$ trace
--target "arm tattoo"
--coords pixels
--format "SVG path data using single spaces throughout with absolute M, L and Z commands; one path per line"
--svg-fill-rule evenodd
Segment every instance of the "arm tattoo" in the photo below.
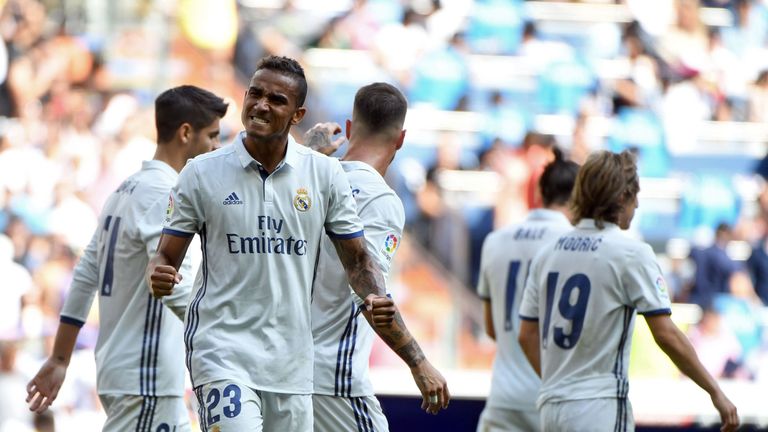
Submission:
M 420 363 L 425 359 L 425 357 L 417 342 L 413 338 L 407 344 L 397 350 L 396 349 L 396 354 L 402 358 L 410 368 L 416 367 Z
M 375 331 L 381 338 L 399 357 L 403 359 L 410 368 L 415 367 L 423 361 L 425 357 L 419 345 L 409 332 L 406 327 L 401 315 L 398 310 L 395 314 L 395 320 L 388 328 L 374 327 Z
M 360 238 L 348 240 L 338 240 L 334 241 L 340 259 L 345 269 L 349 283 L 358 296 L 365 298 L 368 294 L 373 294 L 382 296 L 385 295 L 385 285 L 382 274 L 375 266 L 365 249 L 364 242 Z
M 311 149 L 316 151 L 320 151 L 325 148 L 330 147 L 332 144 L 330 136 L 326 134 L 323 130 L 319 129 L 311 128 L 305 135 L 305 145 Z

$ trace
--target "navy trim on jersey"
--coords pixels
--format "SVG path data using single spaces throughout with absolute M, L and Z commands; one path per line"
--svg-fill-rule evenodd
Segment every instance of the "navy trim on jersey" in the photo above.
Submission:
M 160 300 L 153 298 L 152 294 L 147 294 L 147 306 L 145 318 L 143 343 L 140 364 L 140 394 L 144 396 L 157 396 L 157 365 L 162 319 L 163 306 Z
M 540 318 L 536 317 L 530 317 L 522 315 L 518 315 L 521 320 L 533 322 L 538 322 Z
M 168 228 L 163 228 L 162 233 L 163 234 L 171 235 L 173 236 L 185 238 L 189 238 L 195 235 L 194 234 L 194 233 L 182 231 L 174 229 Z
M 347 240 L 356 238 L 361 237 L 365 234 L 363 230 L 361 230 L 357 232 L 345 234 L 336 234 L 328 230 L 326 230 L 327 235 L 333 239 Z
M 201 266 L 203 277 L 203 281 L 201 286 L 190 304 L 184 336 L 186 348 L 186 363 L 192 385 L 194 388 L 194 379 L 192 369 L 193 339 L 199 324 L 199 305 L 203 298 L 207 289 L 208 277 L 207 228 L 204 223 L 200 233 L 201 237 L 202 261 Z
M 77 328 L 82 328 L 82 327 L 85 323 L 85 322 L 75 318 L 65 316 L 61 315 L 63 316 L 60 316 L 60 322 L 63 323 L 73 325 L 79 327 Z
M 346 325 L 344 330 L 341 335 L 337 352 L 337 358 L 335 374 L 334 395 L 337 396 L 341 396 L 341 385 L 339 380 L 340 372 L 342 364 L 342 354 L 345 341 L 350 330 L 354 313 L 352 312 L 349 317 Z
M 356 340 L 358 331 L 358 321 L 356 318 L 357 314 L 355 314 L 355 318 L 353 318 L 353 323 L 352 338 L 351 347 L 348 354 L 347 359 L 347 365 L 348 369 L 346 379 L 347 377 L 347 384 L 346 388 L 347 396 L 351 396 L 352 379 L 353 363 L 353 357 L 356 345 Z M 354 304 L 353 302 L 353 310 L 357 309 Z
M 628 391 L 628 381 L 624 374 L 624 351 L 629 332 L 629 328 L 631 324 L 635 310 L 627 306 L 624 306 L 623 326 L 613 370 L 614 375 L 617 380 L 617 391 L 616 395 L 617 401 L 617 411 L 614 432 L 619 432 L 626 431 L 627 415 L 628 415 L 625 402 Z
M 351 366 L 352 355 L 350 352 L 350 340 L 353 336 L 356 339 L 357 326 L 356 313 L 358 309 L 353 301 L 352 303 L 349 318 L 340 339 L 337 355 L 337 361 L 335 375 L 335 383 L 334 396 L 350 396 L 351 376 L 352 364 Z M 352 343 L 352 352 L 354 349 L 354 340 Z M 349 385 L 345 387 L 345 377 L 346 381 Z
M 646 316 L 667 315 L 671 315 L 672 312 L 670 308 L 661 308 L 663 309 L 659 309 L 643 312 L 637 312 L 641 315 Z

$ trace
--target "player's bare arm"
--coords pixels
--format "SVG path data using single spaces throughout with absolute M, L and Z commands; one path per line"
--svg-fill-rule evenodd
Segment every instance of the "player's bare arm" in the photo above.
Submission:
M 371 314 L 374 327 L 385 326 L 390 326 L 393 321 L 395 314 L 394 302 L 385 296 L 385 284 L 382 273 L 370 257 L 366 249 L 364 237 L 348 239 L 332 239 L 341 262 L 345 269 L 350 285 L 357 295 L 365 301 L 366 307 Z
M 58 328 L 52 353 L 37 373 L 27 385 L 27 396 L 26 401 L 29 405 L 30 412 L 43 413 L 55 400 L 64 381 L 80 328 L 75 325 L 61 322 Z
M 493 318 L 491 300 L 484 300 L 484 318 L 485 332 L 490 338 L 494 340 L 496 339 L 495 330 L 493 324 Z
M 395 308 L 395 317 L 391 325 L 387 327 L 373 325 L 369 312 L 363 311 L 364 315 L 380 338 L 409 366 L 415 382 L 423 397 L 421 408 L 430 413 L 437 414 L 441 408 L 446 409 L 450 400 L 450 395 L 445 378 L 436 370 L 426 358 L 418 343 L 412 336 L 407 328 L 401 315 Z
M 541 377 L 540 349 L 539 340 L 539 325 L 538 321 L 525 320 L 521 320 L 520 334 L 519 335 L 518 340 L 526 357 L 536 373 Z
M 709 394 L 714 405 L 721 417 L 722 431 L 735 431 L 738 427 L 740 422 L 736 407 L 731 402 L 722 391 L 716 381 L 706 370 L 698 358 L 693 347 L 687 338 L 677 327 L 668 315 L 645 316 L 654 339 L 659 346 L 679 369 Z
M 316 151 L 326 155 L 331 155 L 342 145 L 345 140 L 344 135 L 334 141 L 331 137 L 342 132 L 341 126 L 337 123 L 333 122 L 328 122 L 324 123 L 318 123 L 303 135 L 304 145 Z
M 181 281 L 181 275 L 178 271 L 191 241 L 191 237 L 185 237 L 163 234 L 160 239 L 156 253 L 150 260 L 147 267 L 146 274 L 147 282 L 154 297 L 158 298 L 166 296 L 171 294 L 175 285 Z

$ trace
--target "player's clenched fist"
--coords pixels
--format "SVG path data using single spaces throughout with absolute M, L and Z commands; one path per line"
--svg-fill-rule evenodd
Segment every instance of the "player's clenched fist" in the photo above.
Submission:
M 174 285 L 179 283 L 182 279 L 181 274 L 177 272 L 175 267 L 168 265 L 157 265 L 152 270 L 148 277 L 148 282 L 152 295 L 156 298 L 164 297 L 172 293 Z
M 372 321 L 376 326 L 385 327 L 389 326 L 393 322 L 396 310 L 393 300 L 391 298 L 384 296 L 379 296 L 374 294 L 370 294 L 365 298 L 364 302 L 366 310 L 370 312 Z

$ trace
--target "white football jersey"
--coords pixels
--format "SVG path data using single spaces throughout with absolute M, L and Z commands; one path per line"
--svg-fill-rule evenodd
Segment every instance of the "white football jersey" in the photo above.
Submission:
M 369 358 L 375 333 L 359 310 L 362 303 L 361 299 L 351 291 L 345 272 L 330 238 L 326 235 L 322 244 L 313 288 L 312 323 L 315 351 L 314 374 L 314 393 L 333 396 L 356 397 L 373 395 L 373 389 L 369 379 Z M 353 161 L 341 161 L 342 167 L 346 173 L 357 205 L 358 213 L 363 223 L 368 252 L 386 279 L 394 254 L 401 240 L 405 217 L 402 202 L 377 171 L 365 163 Z
M 538 209 L 530 212 L 527 218 L 522 223 L 505 227 L 489 234 L 484 243 L 481 258 L 481 265 L 478 286 L 478 296 L 491 301 L 492 316 L 497 345 L 497 352 L 494 360 L 491 389 L 487 402 L 487 406 L 516 410 L 536 410 L 535 404 L 540 385 L 540 380 L 525 356 L 518 342 L 519 328 L 519 308 L 530 263 L 538 250 L 549 241 L 573 228 L 567 218 L 560 212 L 544 209 Z
M 241 132 L 233 144 L 198 157 L 189 162 L 180 174 L 177 186 L 172 189 L 164 233 L 180 236 L 200 234 L 202 252 L 201 277 L 196 279 L 186 319 L 184 339 L 187 347 L 187 364 L 194 386 L 227 379 L 255 389 L 279 393 L 308 394 L 312 392 L 313 358 L 310 310 L 312 281 L 321 241 L 326 234 L 340 238 L 352 238 L 364 235 L 347 179 L 338 161 L 301 146 L 289 137 L 286 155 L 275 171 L 269 174 L 247 153 Z
M 144 276 L 149 259 L 155 253 L 166 213 L 169 192 L 179 174 L 164 162 L 153 160 L 144 162 L 141 170 L 128 178 L 107 199 L 99 219 L 99 225 L 74 272 L 72 284 L 61 311 L 61 321 L 80 326 L 85 322 L 95 296 L 99 295 L 99 333 L 95 352 L 97 368 L 97 389 L 100 394 L 117 394 L 151 396 L 184 396 L 183 349 L 183 324 L 161 302 L 152 297 Z M 193 275 L 189 257 L 186 257 L 180 270 L 183 280 L 175 289 L 174 295 L 168 299 L 172 307 L 185 305 L 190 292 Z
M 625 398 L 628 392 L 627 374 L 631 341 L 636 312 L 647 315 L 671 313 L 671 305 L 665 282 L 651 247 L 645 243 L 626 236 L 617 225 L 606 223 L 604 229 L 598 229 L 592 219 L 584 219 L 571 231 L 542 247 L 532 263 L 520 310 L 521 319 L 538 320 L 540 331 L 542 383 L 538 404 L 568 400 L 600 398 Z

